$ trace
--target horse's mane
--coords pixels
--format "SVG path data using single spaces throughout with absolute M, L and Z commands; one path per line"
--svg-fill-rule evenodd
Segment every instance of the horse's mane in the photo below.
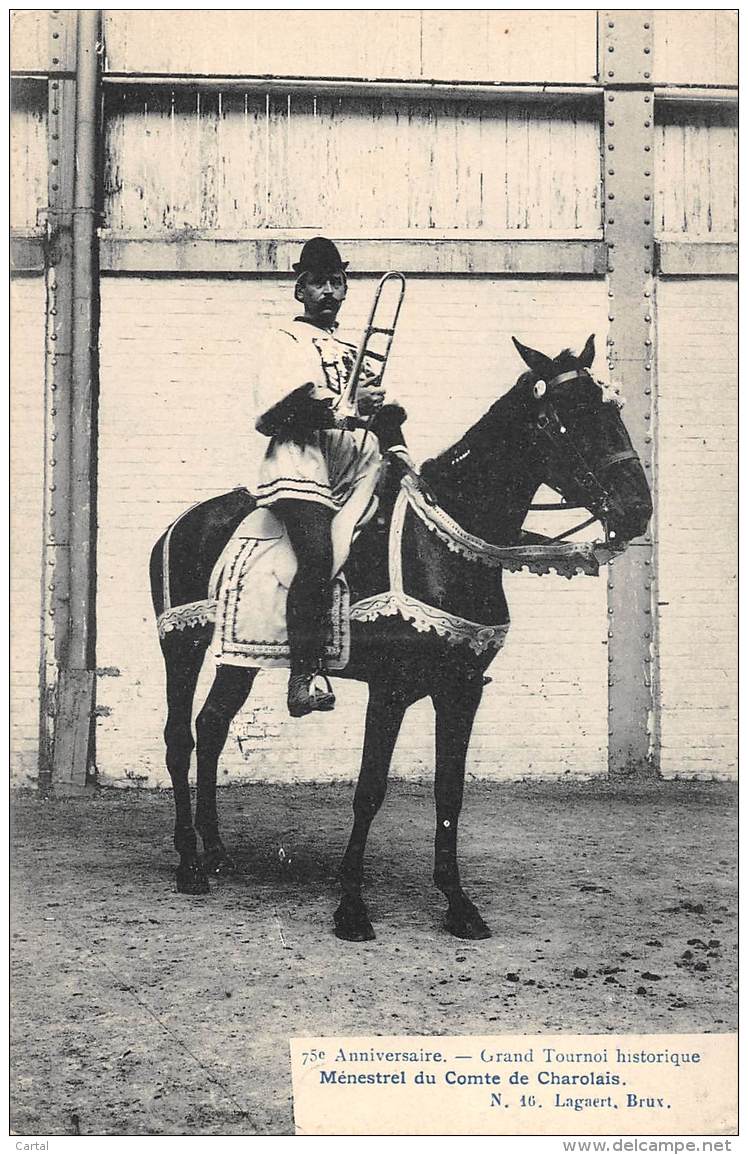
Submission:
M 428 480 L 454 471 L 459 465 L 474 455 L 481 456 L 488 451 L 496 449 L 506 426 L 514 426 L 514 421 L 520 416 L 519 409 L 525 405 L 527 396 L 526 387 L 534 377 L 529 371 L 522 374 L 512 387 L 492 404 L 485 414 L 454 443 L 439 454 L 423 463 L 422 471 Z

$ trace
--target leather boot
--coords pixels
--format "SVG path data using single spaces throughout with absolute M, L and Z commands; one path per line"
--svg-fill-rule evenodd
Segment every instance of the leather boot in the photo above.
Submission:
M 335 697 L 329 679 L 323 674 L 296 673 L 292 672 L 289 677 L 287 702 L 289 714 L 293 717 L 301 717 L 315 711 L 331 711 L 335 705 Z M 324 682 L 325 688 L 319 682 Z

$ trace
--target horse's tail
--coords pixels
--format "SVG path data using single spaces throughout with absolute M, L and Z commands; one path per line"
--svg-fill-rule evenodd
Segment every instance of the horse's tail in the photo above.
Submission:
M 194 505 L 176 519 L 161 536 L 153 547 L 150 558 L 150 588 L 155 615 L 160 623 L 163 616 L 185 606 L 197 605 L 207 600 L 211 574 L 219 557 L 237 526 L 255 507 L 255 500 L 246 489 L 237 489 L 230 492 Z

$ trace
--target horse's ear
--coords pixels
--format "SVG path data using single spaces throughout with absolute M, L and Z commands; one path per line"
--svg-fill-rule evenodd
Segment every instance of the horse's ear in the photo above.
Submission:
M 589 369 L 594 361 L 595 353 L 595 339 L 593 332 L 589 337 L 580 355 L 579 360 L 581 367 Z
M 547 379 L 551 374 L 552 364 L 552 360 L 540 352 L 524 345 L 514 337 L 512 337 L 513 342 L 523 360 L 538 378 Z

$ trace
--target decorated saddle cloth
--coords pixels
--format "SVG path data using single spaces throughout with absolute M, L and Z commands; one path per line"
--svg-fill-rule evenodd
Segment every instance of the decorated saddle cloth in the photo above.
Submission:
M 420 632 L 432 632 L 453 645 L 467 645 L 477 654 L 501 649 L 510 625 L 472 622 L 425 603 L 406 592 L 403 585 L 402 552 L 405 515 L 408 508 L 450 549 L 476 564 L 544 574 L 553 571 L 568 578 L 578 574 L 596 575 L 614 552 L 596 542 L 554 542 L 503 547 L 492 545 L 465 532 L 442 510 L 426 502 L 413 480 L 404 478 L 390 524 L 386 578 L 382 590 L 350 604 L 348 586 L 341 568 L 349 553 L 354 532 L 372 517 L 375 507 L 370 505 L 361 519 L 356 519 L 356 502 L 349 502 L 332 522 L 334 591 L 324 662 L 329 671 L 344 669 L 349 659 L 351 621 L 366 623 L 397 615 Z M 296 558 L 282 524 L 269 509 L 258 508 L 241 523 L 224 550 L 213 571 L 208 600 L 165 609 L 157 622 L 162 637 L 167 631 L 214 622 L 213 653 L 217 663 L 262 668 L 288 667 L 290 658 L 286 626 L 287 593 L 296 571 Z
M 213 655 L 217 663 L 258 668 L 289 667 L 290 659 L 286 620 L 287 594 L 297 568 L 296 557 L 282 522 L 268 509 L 259 508 L 247 517 L 236 530 L 215 567 L 211 578 L 210 599 L 215 603 L 215 627 L 213 637 Z M 349 659 L 349 600 L 346 580 L 342 572 L 333 580 L 333 596 L 323 663 L 328 670 L 343 670 Z

